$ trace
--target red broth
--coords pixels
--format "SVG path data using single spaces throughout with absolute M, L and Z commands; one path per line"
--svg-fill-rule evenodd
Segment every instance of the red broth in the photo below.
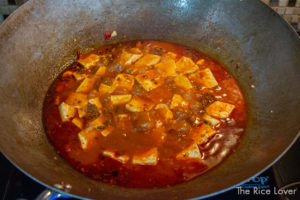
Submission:
M 43 110 L 43 121 L 47 135 L 59 154 L 75 168 L 90 177 L 104 182 L 127 187 L 144 188 L 163 187 L 187 181 L 203 173 L 221 163 L 228 155 L 234 151 L 244 132 L 246 124 L 246 109 L 243 95 L 235 79 L 221 66 L 210 58 L 195 50 L 170 43 L 154 41 L 135 41 L 116 44 L 102 47 L 81 57 L 68 67 L 55 80 L 46 94 Z

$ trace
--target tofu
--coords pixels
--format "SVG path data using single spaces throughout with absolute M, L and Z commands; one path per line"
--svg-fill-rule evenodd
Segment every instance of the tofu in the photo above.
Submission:
M 188 90 L 193 88 L 192 84 L 191 83 L 187 77 L 183 74 L 179 74 L 179 76 L 178 74 L 174 80 L 175 84 L 175 85 L 183 89 Z
M 105 129 L 106 127 L 105 123 L 107 120 L 104 116 L 100 116 L 98 117 L 89 123 L 89 127 L 92 127 L 96 129 L 101 130 Z
M 188 76 L 201 86 L 207 87 L 208 88 L 212 88 L 218 86 L 218 83 L 212 73 L 210 69 L 209 68 L 205 68 L 205 69 L 199 71 L 195 73 Z
M 78 108 L 78 114 L 79 118 L 83 118 L 87 113 L 85 112 L 83 108 Z
M 208 123 L 212 126 L 215 126 L 221 123 L 220 120 L 216 119 L 217 118 L 214 118 L 207 114 L 204 114 L 203 117 L 204 121 Z
M 160 75 L 159 73 L 153 70 L 148 70 L 150 71 L 147 71 L 138 75 L 135 77 L 138 83 L 142 85 L 143 88 L 147 91 L 153 90 L 154 89 L 164 84 L 164 80 Z
M 177 72 L 187 74 L 192 73 L 198 70 L 199 69 L 197 65 L 193 62 L 193 60 L 187 57 L 183 56 L 176 62 L 176 70 Z
M 85 74 L 81 74 L 76 72 L 73 72 L 73 75 L 74 77 L 77 81 L 82 80 L 86 78 L 86 75 Z
M 83 123 L 82 119 L 81 119 L 77 117 L 75 118 L 73 118 L 72 123 L 80 129 L 84 128 L 83 127 Z
M 114 115 L 115 123 L 116 127 L 117 127 L 122 130 L 124 130 L 128 129 L 128 124 L 131 124 L 130 116 L 127 114 L 117 114 L 119 115 Z
M 162 76 L 163 77 L 176 76 L 177 72 L 176 74 L 176 65 L 174 60 L 169 58 L 168 58 L 164 60 L 155 65 L 155 67 Z
M 183 97 L 177 94 L 174 94 L 172 99 L 170 108 L 173 109 L 177 108 L 177 107 L 188 108 L 189 103 L 182 98 Z
M 74 106 L 69 105 L 66 103 L 62 102 L 59 107 L 59 111 L 61 118 L 63 122 L 68 121 L 76 115 L 76 108 L 72 107 Z
M 132 112 L 136 112 L 149 111 L 153 108 L 154 104 L 150 101 L 140 97 L 136 96 L 134 96 L 129 103 L 128 102 L 125 106 L 126 109 Z
M 203 59 L 199 59 L 196 63 L 197 65 L 202 66 L 204 64 L 205 60 Z
M 155 110 L 157 110 L 160 115 L 166 120 L 170 120 L 173 119 L 173 114 L 172 112 L 166 104 L 157 104 L 155 108 Z
M 105 137 L 111 134 L 114 129 L 114 127 L 110 126 L 106 128 L 102 131 L 101 130 L 101 134 Z
M 149 67 L 156 64 L 160 61 L 161 56 L 156 55 L 152 54 L 146 54 L 136 62 L 134 66 L 134 71 L 137 71 L 142 68 Z
M 111 87 L 112 87 L 112 91 L 118 90 L 122 89 L 121 90 L 131 91 L 132 88 L 134 84 L 134 80 L 135 81 L 133 76 L 129 74 L 118 74 L 115 78 Z
M 83 150 L 87 150 L 87 149 L 92 147 L 94 144 L 95 137 L 97 137 L 98 133 L 95 129 L 90 127 L 90 128 L 85 129 L 79 132 L 78 134 L 78 138 L 80 142 L 80 145 Z
M 177 58 L 177 54 L 176 54 L 172 52 L 166 52 L 168 53 L 164 55 L 167 57 L 175 60 Z
M 207 114 L 208 114 L 214 117 L 219 118 L 228 118 L 232 112 L 235 108 L 235 106 L 231 104 L 218 101 L 215 101 L 215 102 L 209 105 L 206 109 Z
M 71 71 L 67 71 L 63 73 L 62 77 L 65 78 L 69 78 L 73 76 L 73 72 Z
M 111 86 L 101 83 L 99 88 L 99 92 L 100 96 L 102 96 L 106 94 L 110 94 L 113 90 L 112 90 Z
M 135 62 L 144 55 L 141 53 L 131 53 L 127 51 L 123 51 L 120 57 L 120 64 L 125 66 L 130 65 L 131 65 Z
M 196 128 L 193 129 L 191 135 L 192 133 L 192 138 L 198 145 L 199 143 L 199 145 L 204 143 L 217 132 L 216 130 L 212 129 L 209 125 L 205 124 L 202 124 L 200 127 Z
M 72 77 L 76 79 L 78 82 L 78 80 L 82 80 L 87 76 L 85 74 L 81 74 L 76 72 L 70 71 L 66 71 L 62 76 L 63 78 Z
M 89 78 L 85 78 L 82 82 L 78 87 L 76 90 L 76 92 L 81 93 L 87 93 L 93 89 L 95 81 L 94 80 Z
M 142 54 L 142 52 L 139 48 L 133 47 L 134 48 L 130 48 L 128 52 L 130 53 L 137 54 Z
M 97 97 L 95 98 L 89 99 L 88 102 L 89 103 L 96 106 L 99 111 L 102 107 L 101 101 L 100 101 L 99 97 Z
M 111 95 L 110 97 L 112 105 L 120 105 L 125 104 L 129 102 L 131 100 L 132 96 L 131 94 L 126 94 L 122 95 Z
M 83 67 L 88 69 L 91 68 L 91 67 L 96 65 L 100 60 L 101 56 L 99 55 L 93 54 L 91 54 L 86 57 L 82 59 L 78 59 L 77 62 L 81 64 Z
M 116 156 L 116 153 L 114 151 L 110 150 L 106 150 L 101 153 L 105 156 L 109 157 L 122 163 L 123 164 L 127 163 L 130 158 L 130 157 L 126 155 Z
M 142 165 L 156 165 L 158 161 L 158 153 L 157 148 L 153 148 L 151 149 L 146 152 L 142 154 L 136 155 L 133 156 L 132 162 L 133 164 Z
M 68 97 L 66 100 L 66 103 L 75 107 L 76 108 L 81 108 L 87 106 L 88 102 L 87 95 L 85 94 L 72 92 Z
M 197 143 L 192 143 L 192 144 L 178 154 L 177 154 L 176 158 L 179 160 L 201 160 L 201 154 L 198 146 Z
M 103 66 L 99 67 L 100 68 L 96 71 L 95 75 L 97 76 L 101 76 L 99 77 L 105 76 L 108 70 L 107 71 L 107 67 Z

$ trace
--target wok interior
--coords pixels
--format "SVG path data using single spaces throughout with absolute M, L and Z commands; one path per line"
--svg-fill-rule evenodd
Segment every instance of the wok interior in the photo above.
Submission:
M 300 97 L 300 63 L 299 58 L 300 42 L 297 36 L 280 17 L 260 2 L 244 1 L 186 1 L 182 0 L 170 1 L 95 1 L 40 1 L 34 0 L 27 3 L 5 21 L 0 27 L 0 53 L 2 57 L 0 61 L 0 114 L 1 122 L 0 149 L 12 161 L 26 172 L 42 182 L 50 186 L 61 182 L 72 185 L 71 193 L 90 198 L 104 198 L 111 199 L 118 198 L 139 199 L 145 197 L 149 199 L 181 198 L 190 198 L 210 194 L 229 187 L 242 181 L 257 173 L 271 163 L 286 149 L 296 136 L 300 128 L 300 109 L 299 105 Z M 191 181 L 168 188 L 142 190 L 123 188 L 101 183 L 86 177 L 75 170 L 58 156 L 46 137 L 41 119 L 41 113 L 45 93 L 53 80 L 75 57 L 76 50 L 80 48 L 95 47 L 114 42 L 149 39 L 172 42 L 198 49 L 215 59 L 227 68 L 239 81 L 248 101 L 249 119 L 248 128 L 241 145 L 222 165 Z M 118 36 L 110 41 L 104 41 L 103 33 L 108 30 L 117 30 Z M 254 77 L 254 82 L 248 77 L 251 73 Z M 252 83 L 256 89 L 251 88 Z

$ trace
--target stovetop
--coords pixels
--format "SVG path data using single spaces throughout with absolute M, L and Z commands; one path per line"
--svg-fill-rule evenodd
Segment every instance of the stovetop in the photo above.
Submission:
M 246 199 L 253 200 L 257 200 L 261 199 L 266 200 L 299 200 L 300 198 L 300 149 L 300 137 L 289 151 L 273 166 L 257 177 L 254 178 L 250 181 L 238 188 L 230 190 L 219 195 L 205 199 L 206 200 L 217 200 L 222 199 L 227 200 L 242 200 Z M 34 200 L 42 192 L 47 189 L 46 188 L 25 175 L 16 168 L 0 153 L 0 200 Z M 278 195 L 280 188 L 293 194 L 290 195 Z M 271 194 L 267 194 L 268 189 Z M 64 198 L 56 198 L 60 200 Z M 71 200 L 75 198 L 67 198 Z

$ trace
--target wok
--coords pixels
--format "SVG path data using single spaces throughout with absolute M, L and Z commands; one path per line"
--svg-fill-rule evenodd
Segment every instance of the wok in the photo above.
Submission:
M 145 1 L 135 0 L 55 0 L 51 1 L 41 0 L 32 0 L 26 3 L 9 17 L 0 27 L 0 149 L 19 169 L 40 183 L 51 188 L 56 184 L 71 184 L 70 194 L 77 196 L 98 199 L 143 199 L 181 199 L 210 196 L 231 188 L 270 167 L 292 144 L 297 138 L 300 127 L 300 41 L 298 35 L 275 12 L 259 1 L 235 0 L 214 1 L 198 0 L 168 0 L 164 1 L 154 0 Z M 78 172 L 58 156 L 45 135 L 41 118 L 42 105 L 45 94 L 52 81 L 65 67 L 75 59 L 75 53 L 77 49 L 91 48 L 114 42 L 144 39 L 161 40 L 188 46 L 200 50 L 224 65 L 238 80 L 246 96 L 248 108 L 248 127 L 243 139 L 236 152 L 218 167 L 191 181 L 166 188 L 152 189 L 136 189 L 124 188 L 95 181 Z M 118 36 L 112 40 L 105 41 L 103 35 L 106 30 L 117 30 Z M 248 78 L 253 73 L 253 79 Z

